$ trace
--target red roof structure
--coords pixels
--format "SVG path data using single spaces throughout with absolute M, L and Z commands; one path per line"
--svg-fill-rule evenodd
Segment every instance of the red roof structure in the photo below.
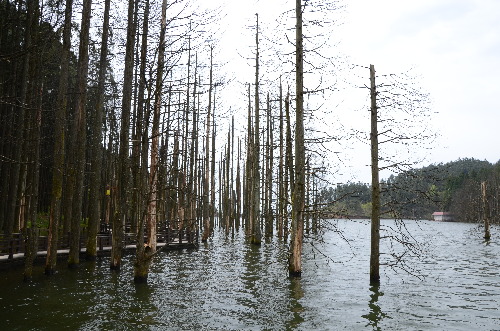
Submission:
M 450 212 L 435 212 L 432 214 L 434 221 L 453 221 L 453 214 Z

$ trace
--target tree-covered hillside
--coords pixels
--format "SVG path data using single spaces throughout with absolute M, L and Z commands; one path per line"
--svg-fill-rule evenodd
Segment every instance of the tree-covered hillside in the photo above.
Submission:
M 382 181 L 382 196 L 383 216 L 389 218 L 396 217 L 412 219 L 431 219 L 432 212 L 439 211 L 448 211 L 454 214 L 455 220 L 465 222 L 476 222 L 483 219 L 483 212 L 481 190 L 481 182 L 487 182 L 491 218 L 494 223 L 499 223 L 500 175 L 500 161 L 495 164 L 470 158 L 465 158 L 444 164 L 433 165 L 393 175 Z M 370 218 L 370 186 L 362 183 L 339 184 L 339 185 L 322 190 L 320 199 L 329 213 L 338 217 L 357 217 Z

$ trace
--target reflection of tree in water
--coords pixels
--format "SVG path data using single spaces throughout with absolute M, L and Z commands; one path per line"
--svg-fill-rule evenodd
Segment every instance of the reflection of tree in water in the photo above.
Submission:
M 300 299 L 304 296 L 304 293 L 301 284 L 301 279 L 295 277 L 289 279 L 290 283 L 289 287 L 290 293 L 289 309 L 292 314 L 292 318 L 287 323 L 287 330 L 294 329 L 298 327 L 305 319 L 300 314 L 305 310 L 300 303 Z
M 392 318 L 383 312 L 378 304 L 377 305 L 379 296 L 383 296 L 385 294 L 379 291 L 379 284 L 375 284 L 370 287 L 370 291 L 373 293 L 370 296 L 370 300 L 368 305 L 371 311 L 366 315 L 362 315 L 362 317 L 368 320 L 368 324 L 365 326 L 372 326 L 374 330 L 383 330 L 377 325 L 385 318 Z

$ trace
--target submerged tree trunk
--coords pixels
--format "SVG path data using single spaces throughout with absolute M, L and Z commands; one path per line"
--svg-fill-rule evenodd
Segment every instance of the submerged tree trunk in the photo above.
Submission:
M 273 187 L 273 163 L 274 155 L 273 150 L 274 146 L 273 123 L 271 112 L 271 109 L 269 97 L 269 92 L 267 98 L 267 142 L 266 146 L 267 150 L 266 155 L 266 197 L 266 222 L 265 220 L 266 228 L 266 237 L 272 237 L 273 233 L 273 222 L 274 218 L 272 205 Z
M 27 221 L 25 225 L 26 243 L 24 277 L 24 281 L 30 281 L 32 277 L 33 264 L 38 252 L 39 230 L 37 222 L 39 182 L 40 172 L 40 149 L 41 131 L 43 79 L 41 73 L 41 57 L 43 52 L 40 42 L 40 34 L 38 28 L 38 22 L 40 13 L 38 3 L 34 2 L 27 10 L 33 11 L 28 14 L 32 16 L 31 22 L 34 44 L 38 44 L 38 54 L 34 56 L 33 65 L 31 96 L 31 100 L 30 104 L 34 105 L 36 99 L 36 108 L 31 108 L 27 116 L 28 120 L 27 126 L 29 129 L 26 138 L 29 139 L 27 150 L 29 154 L 27 167 L 28 171 L 26 183 L 26 193 L 27 203 L 25 208 L 27 216 Z
M 290 250 L 289 267 L 289 275 L 292 277 L 300 277 L 302 270 L 302 263 L 301 259 L 303 239 L 305 196 L 305 155 L 304 132 L 303 88 L 303 46 L 302 23 L 302 7 L 301 0 L 296 0 L 296 98 L 295 161 L 295 181 L 292 202 L 292 234 Z
M 484 239 L 487 241 L 491 239 L 490 228 L 490 211 L 488 198 L 487 191 L 487 181 L 486 183 L 485 181 L 481 183 L 482 198 L 483 206 L 483 210 L 484 226 L 485 230 Z
M 122 111 L 120 137 L 118 183 L 118 208 L 113 218 L 112 227 L 113 231 L 112 236 L 112 246 L 110 270 L 119 270 L 121 266 L 122 250 L 125 223 L 128 215 L 128 205 L 127 201 L 129 182 L 129 138 L 131 105 L 132 97 L 134 49 L 136 30 L 136 23 L 134 19 L 134 13 L 137 7 L 136 0 L 129 0 L 128 5 L 128 16 L 127 35 L 125 59 L 122 105 Z
M 54 144 L 54 161 L 52 175 L 52 188 L 49 221 L 48 246 L 45 268 L 45 274 L 50 275 L 54 274 L 57 261 L 57 245 L 59 234 L 59 229 L 61 210 L 61 201 L 63 186 L 63 179 L 65 152 L 65 126 L 67 102 L 67 91 L 69 72 L 69 62 L 71 42 L 71 24 L 73 0 L 66 0 L 65 17 L 63 32 L 63 45 L 61 53 L 61 65 L 56 109 L 55 109 L 54 132 L 55 139 Z
M 85 169 L 86 133 L 86 108 L 87 86 L 88 67 L 89 57 L 88 50 L 91 10 L 92 0 L 84 0 L 82 14 L 82 23 L 80 37 L 79 57 L 78 66 L 77 93 L 75 107 L 75 115 L 74 140 L 72 140 L 72 146 L 75 150 L 75 159 L 73 173 L 75 178 L 73 190 L 74 196 L 72 203 L 72 214 L 71 227 L 70 248 L 68 260 L 68 267 L 73 268 L 79 265 L 80 245 L 80 235 L 82 215 L 84 176 Z
M 370 266 L 370 283 L 378 283 L 380 280 L 380 249 L 379 245 L 380 239 L 380 192 L 379 179 L 378 156 L 378 140 L 377 117 L 376 89 L 375 80 L 375 70 L 373 65 L 370 65 L 370 83 L 371 105 L 371 131 L 370 135 L 371 139 L 371 160 L 372 182 L 372 204 L 371 227 L 371 243 Z
M 91 147 L 93 157 L 91 161 L 91 170 L 89 192 L 89 210 L 88 233 L 86 248 L 86 260 L 95 260 L 97 255 L 97 234 L 100 221 L 100 214 L 101 198 L 102 194 L 99 193 L 101 185 L 102 151 L 101 143 L 102 139 L 102 125 L 104 110 L 104 100 L 107 59 L 108 46 L 109 22 L 110 0 L 105 0 L 104 16 L 99 68 L 97 99 L 92 126 L 92 140 Z
M 260 118 L 259 107 L 259 35 L 258 14 L 256 14 L 257 18 L 256 35 L 256 61 L 255 84 L 255 122 L 253 132 L 254 140 L 252 158 L 252 169 L 251 180 L 252 180 L 250 208 L 250 215 L 252 227 L 251 243 L 257 245 L 261 244 L 260 211 L 260 135 L 259 122 Z
M 211 226 L 210 217 L 210 207 L 209 202 L 210 196 L 210 187 L 209 183 L 210 177 L 210 130 L 211 124 L 210 122 L 211 118 L 212 98 L 213 60 L 212 56 L 213 52 L 213 46 L 210 49 L 210 61 L 209 84 L 209 98 L 207 114 L 206 125 L 205 150 L 205 170 L 203 186 L 203 229 L 202 242 L 206 242 L 208 240 L 210 233 L 210 224 Z
M 283 177 L 284 175 L 283 167 L 284 167 L 284 148 L 283 121 L 282 95 L 282 89 L 281 76 L 280 78 L 280 95 L 279 100 L 280 104 L 279 109 L 279 155 L 278 180 L 278 187 L 277 212 L 277 230 L 279 238 L 283 238 L 284 232 L 284 228 L 285 202 L 284 183 L 285 181 Z
M 157 248 L 157 229 L 158 215 L 157 208 L 158 186 L 159 158 L 159 138 L 160 134 L 159 129 L 161 102 L 163 82 L 163 76 L 166 24 L 166 13 L 167 1 L 163 0 L 162 9 L 160 39 L 159 43 L 158 62 L 157 77 L 155 95 L 152 134 L 152 141 L 151 150 L 149 196 L 146 219 L 147 235 L 146 233 L 147 242 L 144 244 L 144 222 L 140 223 L 137 240 L 137 245 L 136 260 L 134 266 L 134 282 L 139 283 L 146 282 L 147 280 L 152 257 L 155 253 Z

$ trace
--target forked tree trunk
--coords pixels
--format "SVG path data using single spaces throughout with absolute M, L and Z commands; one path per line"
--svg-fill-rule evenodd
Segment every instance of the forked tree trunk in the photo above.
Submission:
M 159 129 L 161 102 L 163 82 L 162 80 L 163 76 L 166 24 L 166 13 L 167 1 L 163 0 L 162 9 L 160 39 L 159 43 L 158 60 L 157 77 L 155 95 L 153 120 L 151 153 L 150 168 L 150 188 L 148 205 L 148 209 L 146 217 L 147 242 L 143 244 L 144 239 L 143 232 L 144 225 L 141 223 L 138 231 L 136 260 L 134 266 L 134 282 L 139 283 L 147 281 L 151 260 L 157 249 L 157 228 L 158 218 L 157 207 L 158 185 L 159 159 L 159 138 L 160 134 Z
M 149 19 L 149 0 L 146 0 L 144 6 L 143 21 L 141 43 L 139 71 L 137 102 L 136 113 L 134 127 L 132 157 L 131 157 L 133 173 L 133 188 L 132 209 L 131 213 L 133 222 L 132 226 L 135 226 L 134 233 L 138 233 L 138 228 L 143 217 L 143 206 L 145 205 L 147 185 L 148 181 L 147 177 L 148 153 L 149 145 L 147 132 L 148 128 L 149 118 L 145 116 L 146 111 L 150 109 L 146 105 L 147 102 L 145 97 L 146 83 L 147 49 L 148 43 Z

